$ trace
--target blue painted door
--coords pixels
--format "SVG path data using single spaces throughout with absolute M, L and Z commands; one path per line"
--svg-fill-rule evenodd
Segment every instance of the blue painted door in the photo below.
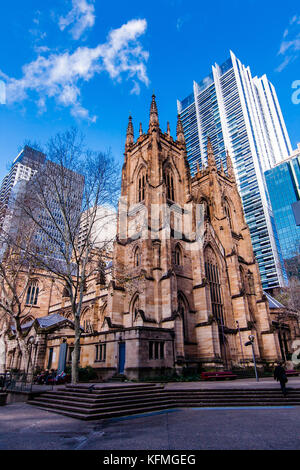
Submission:
M 60 344 L 59 357 L 57 373 L 60 374 L 58 373 L 64 372 L 66 364 L 67 347 L 67 343 L 64 342 Z
M 125 364 L 125 342 L 121 342 L 120 344 L 119 342 L 119 368 L 118 372 L 121 374 L 125 373 L 124 372 Z

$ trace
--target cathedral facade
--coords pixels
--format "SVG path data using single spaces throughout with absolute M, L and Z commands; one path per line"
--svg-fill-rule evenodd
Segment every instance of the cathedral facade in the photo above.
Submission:
M 246 223 L 230 157 L 227 154 L 227 168 L 218 167 L 209 138 L 207 144 L 207 167 L 201 169 L 191 178 L 182 126 L 179 116 L 175 141 L 170 134 L 169 124 L 166 132 L 161 132 L 156 102 L 153 94 L 150 111 L 149 129 L 144 133 L 140 124 L 139 136 L 135 141 L 132 120 L 130 116 L 127 130 L 117 233 L 113 250 L 111 279 L 106 283 L 95 279 L 90 281 L 83 304 L 81 348 L 80 362 L 82 366 L 91 365 L 103 380 L 119 373 L 131 378 L 151 377 L 181 372 L 184 367 L 195 370 L 218 368 L 229 369 L 234 366 L 253 365 L 251 347 L 245 346 L 249 335 L 253 335 L 256 360 L 259 365 L 276 362 L 280 356 L 280 346 L 271 321 L 268 301 L 262 290 L 258 266 L 253 253 L 249 229 Z M 34 336 L 42 347 L 43 354 L 38 354 L 41 367 L 56 368 L 64 353 L 68 364 L 74 337 L 71 322 L 63 319 L 68 317 L 68 299 L 58 298 L 45 313 L 54 320 L 47 322 L 47 335 L 36 321 L 32 323 L 28 334 Z

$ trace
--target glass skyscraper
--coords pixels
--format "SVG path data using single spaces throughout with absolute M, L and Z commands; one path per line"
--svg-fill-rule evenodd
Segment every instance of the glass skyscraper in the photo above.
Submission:
M 293 267 L 293 260 L 297 259 L 300 251 L 300 221 L 297 221 L 297 215 L 300 210 L 300 147 L 299 150 L 299 155 L 291 158 L 277 165 L 273 168 L 265 172 L 265 177 L 271 202 L 278 235 L 283 257 L 287 265 L 288 273 Z
M 244 66 L 231 51 L 230 58 L 222 65 L 215 64 L 212 68 L 212 73 L 199 82 L 194 82 L 193 93 L 186 98 L 177 102 L 178 110 L 183 124 L 191 173 L 194 174 L 198 162 L 200 168 L 207 163 L 206 147 L 207 137 L 210 137 L 219 166 L 221 159 L 226 168 L 226 149 L 231 154 L 238 186 L 241 196 L 246 219 L 249 226 L 254 250 L 259 266 L 264 290 L 285 285 L 286 278 L 270 202 L 263 173 L 289 156 L 292 149 L 275 90 L 264 74 L 261 78 L 252 77 L 250 68 Z

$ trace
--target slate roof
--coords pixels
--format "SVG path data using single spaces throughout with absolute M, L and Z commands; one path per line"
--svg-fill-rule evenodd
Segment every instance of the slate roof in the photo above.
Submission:
M 52 314 L 47 316 L 38 318 L 22 325 L 22 331 L 31 327 L 35 321 L 37 322 L 39 327 L 43 329 L 44 328 L 48 328 L 55 325 L 67 320 L 70 321 L 65 317 L 59 314 Z M 15 331 L 15 327 L 13 326 L 11 327 L 12 331 Z
M 276 309 L 282 309 L 286 308 L 286 307 L 274 298 L 271 295 L 264 291 L 264 294 L 267 298 L 269 304 L 269 308 Z
M 46 328 L 50 327 L 59 323 L 67 320 L 66 317 L 63 316 L 59 314 L 52 314 L 45 317 L 41 317 L 36 319 L 39 324 L 40 327 L 42 328 Z

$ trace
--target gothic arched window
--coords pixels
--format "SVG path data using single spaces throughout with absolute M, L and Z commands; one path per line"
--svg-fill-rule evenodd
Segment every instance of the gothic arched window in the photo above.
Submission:
M 26 302 L 27 305 L 37 305 L 38 298 L 39 292 L 38 281 L 36 280 L 31 280 L 29 284 L 27 289 Z
M 139 247 L 136 247 L 135 251 L 134 252 L 134 266 L 137 267 L 141 265 L 141 251 Z
M 132 303 L 132 305 L 131 310 L 133 322 L 134 322 L 137 316 L 139 309 L 139 297 L 137 294 Z
M 142 202 L 145 198 L 145 192 L 146 180 L 146 176 L 144 171 L 142 171 L 139 176 L 138 179 L 138 202 Z
M 178 311 L 180 315 L 182 321 L 183 331 L 184 340 L 187 340 L 188 334 L 187 315 L 188 309 L 187 302 L 184 298 L 182 294 L 179 294 L 178 299 Z
M 210 212 L 209 205 L 207 200 L 203 198 L 203 199 L 200 200 L 200 204 L 203 205 L 204 209 L 203 211 L 204 219 L 205 220 L 210 221 Z
M 179 245 L 176 245 L 175 250 L 175 265 L 180 266 L 182 265 L 182 253 L 181 249 Z
M 215 253 L 209 246 L 205 251 L 205 269 L 206 277 L 209 283 L 212 309 L 212 313 L 214 317 L 220 325 L 224 325 L 223 308 L 220 279 L 219 269 Z
M 167 191 L 167 198 L 173 201 L 175 200 L 174 181 L 173 175 L 172 175 L 171 171 L 166 171 L 165 176 L 165 180 Z
M 98 264 L 97 275 L 97 283 L 104 285 L 105 285 L 106 281 L 105 263 L 100 259 Z
M 249 293 L 251 294 L 255 294 L 255 290 L 254 279 L 253 273 L 249 270 L 248 271 L 247 276 L 249 288 Z

